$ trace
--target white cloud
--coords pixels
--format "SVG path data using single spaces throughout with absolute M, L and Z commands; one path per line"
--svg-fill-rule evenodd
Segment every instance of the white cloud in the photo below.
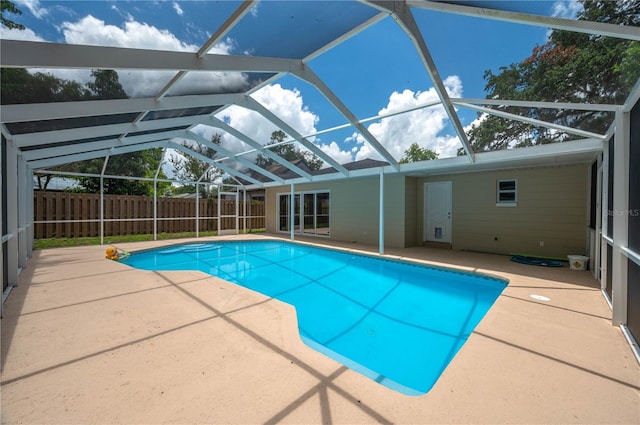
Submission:
M 273 84 L 264 87 L 252 95 L 258 101 L 287 123 L 302 135 L 317 133 L 316 127 L 319 117 L 304 105 L 304 100 L 299 91 L 295 89 L 291 90 L 284 88 L 279 84 Z M 278 129 L 275 125 L 257 113 L 247 109 L 236 106 L 232 106 L 217 114 L 218 117 L 262 145 L 269 143 L 272 132 Z M 318 144 L 319 148 L 341 163 L 351 162 L 353 157 L 351 152 L 341 150 L 339 145 L 334 140 L 326 144 Z M 227 133 L 222 136 L 222 146 L 235 153 L 253 149 Z M 201 132 L 205 138 L 209 138 L 220 130 L 210 127 Z M 253 161 L 258 153 L 246 155 L 246 159 Z M 314 137 L 309 138 L 312 142 Z M 304 150 L 299 144 L 298 147 Z
M 383 119 L 370 125 L 368 129 L 371 133 L 390 153 L 393 157 L 399 160 L 412 143 L 418 143 L 421 147 L 430 149 L 438 153 L 440 159 L 456 155 L 460 144 L 456 136 L 439 134 L 449 125 L 448 116 L 442 106 L 435 106 L 414 111 Z M 380 115 L 410 108 L 438 99 L 437 92 L 432 88 L 423 92 L 414 92 L 407 89 L 402 92 L 395 92 L 391 94 L 387 106 L 379 111 Z M 344 142 L 351 143 L 356 143 L 358 147 L 355 156 L 356 161 L 367 158 L 383 159 L 359 134 L 354 134 Z M 450 76 L 443 81 L 450 97 L 462 97 L 462 84 L 458 76 Z
M 489 115 L 485 113 L 482 113 L 474 119 L 469 125 L 464 127 L 465 132 L 468 132 L 473 127 L 477 127 L 483 123 L 489 116 Z
M 555 17 L 570 19 L 574 19 L 577 17 L 578 13 L 584 10 L 582 3 L 576 0 L 557 0 L 552 7 L 552 16 Z
M 19 9 L 26 8 L 33 14 L 36 18 L 41 19 L 48 14 L 48 10 L 40 5 L 40 0 L 15 0 L 15 4 Z
M 76 22 L 64 22 L 61 26 L 61 30 L 67 43 L 71 44 L 92 45 L 153 49 L 158 50 L 188 51 L 193 52 L 197 50 L 197 46 L 183 43 L 167 30 L 161 30 L 147 24 L 134 21 L 126 21 L 122 27 L 106 24 L 104 21 L 89 15 Z M 165 85 L 175 73 L 163 71 L 119 71 L 120 80 L 126 92 L 131 96 L 152 96 Z
M 188 52 L 196 52 L 200 46 L 183 42 L 168 30 L 159 28 L 130 19 L 121 26 L 111 25 L 104 21 L 89 15 L 75 22 L 64 22 L 59 28 L 68 44 L 94 45 Z M 171 94 L 175 95 L 189 93 L 212 93 L 228 90 L 235 90 L 246 87 L 247 79 L 245 75 L 240 73 L 215 73 L 191 72 L 172 89 Z M 128 94 L 133 97 L 154 96 L 176 73 L 171 71 L 128 71 L 118 70 L 121 83 Z M 214 46 L 209 52 L 219 54 L 230 54 L 234 47 L 233 41 L 227 38 Z M 61 70 L 51 71 L 59 77 L 68 79 L 77 78 L 79 74 Z M 88 73 L 83 73 L 86 77 L 80 81 L 84 83 L 88 81 Z
M 163 50 L 196 52 L 198 46 L 184 43 L 167 30 L 163 30 L 147 24 L 138 22 L 132 20 L 125 22 L 123 27 L 108 24 L 104 21 L 89 15 L 76 22 L 64 22 L 61 27 L 66 42 L 72 44 L 98 45 Z
M 183 11 L 179 4 L 177 2 L 173 2 L 172 5 L 172 6 L 176 12 L 179 16 L 183 16 Z
M 284 88 L 279 84 L 274 84 L 263 87 L 251 96 L 274 113 L 298 132 L 304 135 L 315 133 L 318 116 L 309 110 L 304 104 L 301 94 L 298 90 L 292 90 Z M 237 106 L 232 106 L 217 114 L 216 116 L 262 145 L 269 143 L 272 132 L 279 128 L 256 112 Z M 236 153 L 242 151 L 253 149 L 229 134 L 223 134 L 222 146 Z M 212 129 L 204 137 L 209 137 L 220 130 Z M 251 159 L 252 155 L 246 158 Z
M 189 72 L 182 80 L 175 84 L 169 92 L 170 95 L 202 94 L 226 92 L 234 92 L 249 88 L 248 80 L 246 74 L 235 72 Z M 171 72 L 164 74 L 171 77 L 175 74 Z M 156 90 L 151 93 L 155 94 Z
M 27 28 L 23 30 L 13 29 L 8 29 L 4 27 L 0 27 L 0 38 L 5 39 L 17 40 L 28 41 L 46 41 L 30 29 Z
M 395 158 L 400 159 L 403 155 L 405 150 L 413 143 L 418 143 L 421 147 L 430 149 L 438 153 L 440 158 L 455 156 L 457 150 L 460 145 L 457 137 L 453 136 L 440 134 L 449 123 L 449 119 L 443 107 L 438 106 L 418 110 L 387 119 L 373 124 L 370 129 L 374 135 L 378 136 L 381 141 Z M 395 94 L 390 97 L 389 105 L 379 113 L 381 114 L 399 108 L 407 108 L 425 103 L 437 99 L 436 91 L 432 88 L 427 91 L 414 93 L 405 90 L 402 94 Z M 462 97 L 462 85 L 460 79 L 456 76 L 451 76 L 443 81 L 450 96 L 455 97 Z
M 336 160 L 340 164 L 348 163 L 353 161 L 353 154 L 348 151 L 341 150 L 340 146 L 334 141 L 333 141 L 328 144 L 323 144 L 319 147 L 326 153 Z
M 112 10 L 117 13 L 121 16 L 126 20 L 129 21 L 133 21 L 134 19 L 132 15 L 128 12 L 127 11 L 123 11 L 120 9 L 114 4 L 111 5 L 111 10 Z
M 449 125 L 448 116 L 442 107 L 438 106 L 406 113 L 371 124 L 368 129 L 392 154 L 396 159 L 400 159 L 408 147 L 415 142 L 440 154 L 440 158 L 455 156 L 461 146 L 456 136 L 444 135 L 439 134 Z M 300 91 L 286 89 L 277 83 L 265 87 L 253 94 L 253 97 L 302 134 L 315 134 L 319 117 L 305 106 Z M 269 141 L 271 133 L 278 128 L 255 112 L 232 105 L 217 116 L 261 144 L 265 144 Z M 348 148 L 334 141 L 319 144 L 319 148 L 341 163 L 368 158 L 381 159 L 380 155 L 368 144 L 360 134 L 354 133 L 351 137 L 345 138 L 344 143 Z M 386 106 L 380 110 L 379 115 L 417 106 L 439 98 L 433 88 L 423 92 L 414 92 L 410 90 L 392 93 Z M 458 76 L 450 76 L 444 82 L 448 92 L 453 97 L 462 97 L 462 84 Z M 223 146 L 232 151 L 239 152 L 250 148 L 228 135 L 223 135 Z M 205 137 L 209 137 L 218 130 L 211 128 Z
M 216 116 L 260 144 L 267 144 L 270 140 L 271 133 L 277 129 L 277 127 L 257 113 L 247 109 L 237 106 L 230 106 Z M 224 133 L 221 142 L 222 146 L 235 153 L 249 150 L 253 148 L 245 144 L 230 134 Z M 221 130 L 214 127 L 205 137 L 210 138 L 210 135 Z M 253 159 L 256 155 L 248 155 L 247 159 Z
M 303 99 L 300 92 L 296 89 L 292 90 L 285 89 L 279 84 L 272 84 L 264 87 L 252 95 L 253 98 L 268 108 L 272 112 L 292 127 L 299 133 L 303 135 L 316 132 L 315 126 L 320 118 L 310 111 L 303 103 Z
M 252 7 L 250 11 L 251 15 L 255 18 L 257 18 L 259 14 L 258 10 L 261 3 L 260 2 L 256 2 Z

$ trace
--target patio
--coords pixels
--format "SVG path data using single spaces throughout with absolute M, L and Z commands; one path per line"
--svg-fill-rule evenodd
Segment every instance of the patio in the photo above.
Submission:
M 640 423 L 640 368 L 619 328 L 611 325 L 611 312 L 591 272 L 529 266 L 510 262 L 507 256 L 443 250 L 420 247 L 387 251 L 387 255 L 488 273 L 510 279 L 510 283 L 430 392 L 420 397 L 408 397 L 381 386 L 305 346 L 298 337 L 293 307 L 199 272 L 146 272 L 104 259 L 104 246 L 36 250 L 4 304 L 2 326 L 2 423 L 218 423 L 235 424 L 286 423 Z M 128 244 L 122 248 L 131 251 L 176 243 L 184 240 Z M 333 243 L 337 247 L 375 253 L 378 247 Z M 536 301 L 531 294 L 549 296 L 550 302 Z M 265 236 L 234 236 L 219 239 L 257 238 Z

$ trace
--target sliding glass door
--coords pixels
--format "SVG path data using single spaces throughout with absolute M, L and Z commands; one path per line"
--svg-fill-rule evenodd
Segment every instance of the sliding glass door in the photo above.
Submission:
M 316 221 L 315 212 L 315 193 L 307 193 L 303 195 L 304 199 L 303 207 L 303 211 L 302 211 L 304 223 L 303 229 L 303 233 L 308 234 L 315 234 Z
M 278 205 L 279 209 L 278 214 L 279 219 L 278 230 L 284 232 L 289 232 L 290 221 L 289 219 L 291 208 L 290 199 L 290 195 L 279 195 Z M 294 211 L 299 211 L 300 205 L 300 195 L 296 194 L 294 197 Z M 294 228 L 297 233 L 300 227 L 300 219 L 298 214 L 296 213 L 294 217 Z
M 316 219 L 315 226 L 316 234 L 324 236 L 330 236 L 329 209 L 330 201 L 330 197 L 328 192 L 322 192 L 320 193 L 316 193 L 316 197 L 315 204 L 316 208 L 315 219 Z
M 306 192 L 294 194 L 294 231 L 299 234 L 323 236 L 330 237 L 330 224 L 329 220 L 330 204 L 330 196 L 329 192 L 324 191 Z M 278 194 L 278 231 L 283 232 L 290 232 L 290 227 L 291 195 L 287 193 Z

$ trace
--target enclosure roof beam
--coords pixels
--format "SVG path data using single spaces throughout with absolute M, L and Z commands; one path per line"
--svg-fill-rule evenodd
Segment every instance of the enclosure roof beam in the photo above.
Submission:
M 175 182 L 179 183 L 192 182 L 183 180 L 169 179 L 159 178 L 161 179 L 155 179 L 151 177 L 144 177 L 126 176 L 118 175 L 106 174 L 102 177 L 110 179 L 132 180 L 141 181 L 150 181 L 167 182 L 171 183 Z M 55 170 L 43 169 L 38 169 L 36 174 L 47 175 L 58 175 L 80 177 L 100 177 L 100 174 L 91 173 L 73 172 Z
M 248 108 L 258 113 L 281 129 L 292 137 L 306 148 L 322 159 L 345 176 L 349 174 L 349 171 L 340 164 L 333 158 L 307 139 L 268 109 L 250 96 L 246 96 L 244 101 L 241 106 Z
M 340 44 L 363 31 L 379 22 L 388 16 L 386 13 L 379 13 L 341 36 L 331 41 L 323 46 L 304 58 L 302 61 L 306 63 L 319 56 Z
M 605 135 L 594 133 L 565 126 L 523 116 L 485 107 L 463 103 L 458 103 L 458 105 L 464 107 L 472 109 L 492 115 L 498 116 L 504 118 L 543 127 L 557 130 L 587 138 L 605 140 Z
M 201 183 L 203 178 L 206 177 L 207 173 L 211 170 L 216 168 L 212 165 L 209 165 L 199 178 L 197 179 L 196 183 L 200 184 Z M 235 178 L 234 179 L 235 181 Z
M 160 100 L 147 98 L 76 101 L 64 102 L 5 105 L 0 105 L 0 115 L 4 123 L 37 121 L 46 120 L 107 115 L 148 111 L 158 111 L 178 109 L 184 109 L 232 104 L 238 99 L 245 95 L 241 93 L 231 93 L 227 94 L 193 95 L 166 97 Z
M 106 157 L 106 156 L 122 154 L 160 147 L 168 147 L 168 140 L 157 140 L 155 141 L 132 145 L 123 146 L 112 148 L 108 148 L 91 151 L 84 151 L 79 153 L 54 157 L 33 160 L 28 162 L 29 166 L 35 170 L 41 168 L 48 168 L 74 162 Z
M 13 140 L 13 136 L 9 131 L 4 122 L 3 122 L 1 123 L 0 124 L 0 134 L 1 134 L 8 140 Z M 2 115 L 0 112 L 0 117 L 2 117 Z
M 236 155 L 232 152 L 213 142 L 191 131 L 188 130 L 184 132 L 183 137 L 192 139 L 197 142 L 202 144 L 214 150 L 247 167 L 275 181 L 277 181 L 283 184 L 285 183 L 284 179 L 260 167 L 254 163 Z
M 224 35 L 240 21 L 251 9 L 257 2 L 257 0 L 245 0 L 218 29 L 201 47 L 195 54 L 199 58 L 201 58 L 208 53 L 211 48 L 224 37 Z M 188 71 L 184 70 L 180 70 L 160 91 L 156 96 L 156 100 L 160 100 L 168 93 L 170 89 L 186 75 Z
M 162 169 L 163 164 L 166 162 L 165 157 L 167 150 L 166 148 L 162 148 L 162 155 L 160 160 L 158 164 L 158 166 L 154 175 L 154 181 L 157 180 L 160 173 Z
M 179 137 L 184 134 L 184 130 L 174 130 L 167 132 L 148 134 L 138 136 L 128 137 L 124 139 L 118 138 L 107 139 L 98 141 L 77 143 L 61 146 L 50 147 L 23 151 L 22 154 L 25 160 L 29 161 L 75 154 L 81 149 L 83 151 L 92 151 L 104 149 L 113 149 L 130 145 L 152 142 L 159 140 L 169 139 L 173 137 Z
M 186 146 L 180 143 L 175 139 L 170 140 L 171 147 L 172 147 L 200 160 L 205 162 L 223 171 L 232 176 L 237 176 L 243 179 L 251 182 L 259 186 L 263 186 L 263 183 L 256 179 L 230 167 L 224 165 L 211 159 L 206 156 L 194 151 Z
M 457 105 L 468 104 L 473 104 L 499 106 L 521 107 L 529 109 L 533 108 L 550 109 L 576 110 L 589 111 L 601 111 L 616 112 L 622 105 L 610 104 L 591 104 L 583 103 L 561 102 L 529 101 L 497 99 L 473 98 L 451 98 L 452 103 Z
M 290 170 L 310 181 L 313 179 L 313 176 L 306 171 L 296 166 L 259 143 L 255 141 L 248 136 L 221 120 L 215 117 L 211 116 L 207 124 L 220 129 L 230 134 L 246 144 L 252 147 L 267 157 Z
M 258 3 L 258 0 L 244 0 L 238 7 L 217 30 L 203 45 L 197 52 L 197 57 L 202 57 L 207 54 L 209 50 L 225 36 L 246 14 L 250 12 L 253 7 Z
M 474 162 L 474 152 L 469 142 L 463 127 L 452 103 L 429 50 L 411 11 L 405 2 L 372 1 L 368 3 L 387 11 L 409 37 L 412 41 L 422 61 L 438 95 L 453 127 L 470 161 Z
M 347 107 L 319 77 L 309 66 L 306 66 L 299 71 L 294 72 L 295 75 L 311 84 L 318 89 L 323 96 L 335 107 L 364 138 L 373 148 L 377 152 L 395 169 L 398 170 L 399 166 L 398 162 L 388 151 L 369 131 Z
M 82 45 L 1 39 L 0 44 L 2 55 L 2 66 L 9 68 L 111 69 L 120 70 L 218 71 L 235 72 L 288 72 L 292 69 L 300 66 L 302 60 L 242 55 L 207 54 L 200 58 L 192 52 L 183 52 L 128 48 Z
M 101 177 L 104 176 L 106 169 L 107 166 L 109 162 L 110 156 L 111 155 L 107 155 L 105 158 L 102 166 L 100 175 Z
M 470 6 L 437 1 L 411 0 L 406 0 L 407 5 L 416 8 L 463 15 L 468 16 L 543 27 L 552 29 L 569 31 L 640 41 L 640 33 L 636 27 L 597 22 L 538 15 Z
M 123 123 L 71 129 L 49 131 L 17 135 L 13 135 L 12 138 L 18 147 L 36 146 L 108 136 L 112 136 L 147 131 L 160 131 L 164 130 L 168 131 L 177 127 L 188 127 L 199 123 L 206 122 L 209 118 L 209 114 L 204 115 L 144 121 L 137 124 L 129 123 Z

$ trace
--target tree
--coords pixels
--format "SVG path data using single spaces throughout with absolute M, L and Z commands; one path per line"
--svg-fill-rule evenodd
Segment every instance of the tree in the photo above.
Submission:
M 120 155 L 110 156 L 105 172 L 109 175 L 153 178 L 162 160 L 163 151 L 161 148 L 157 148 Z M 128 99 L 128 97 L 121 84 L 117 72 L 113 70 L 98 69 L 91 72 L 93 80 L 87 83 L 82 96 L 82 100 Z M 148 181 L 121 179 L 103 179 L 103 191 L 108 194 L 153 195 L 153 183 Z M 97 174 L 101 172 L 104 159 L 100 158 L 93 160 L 83 161 L 65 166 L 63 170 L 71 168 L 78 172 L 90 174 Z M 100 179 L 96 177 L 78 177 L 79 182 L 85 191 L 94 192 L 100 191 Z M 169 183 L 160 183 L 160 192 L 167 190 Z M 162 170 L 158 177 L 166 178 Z
M 122 99 L 128 97 L 119 81 L 118 72 L 111 70 L 92 70 L 91 75 L 93 80 L 84 85 L 78 82 L 59 78 L 51 74 L 39 73 L 30 74 L 26 69 L 16 68 L 1 68 L 1 76 L 2 104 L 17 104 L 112 99 Z M 154 177 L 162 157 L 162 149 L 158 148 L 121 155 L 117 155 L 110 157 L 106 174 L 136 177 Z M 113 194 L 151 195 L 153 191 L 152 182 L 121 179 L 104 179 L 104 193 Z M 66 164 L 52 168 L 61 172 L 75 172 L 91 174 L 98 174 L 102 171 L 103 158 Z M 92 192 L 98 192 L 100 188 L 100 179 L 95 177 L 76 177 L 82 188 L 76 190 Z M 39 188 L 46 189 L 52 175 L 36 174 Z M 160 191 L 166 191 L 171 184 L 160 182 L 159 187 Z M 158 177 L 167 178 L 162 171 Z
M 640 72 L 640 43 L 631 43 L 624 53 L 621 62 L 614 67 L 614 72 L 619 74 L 625 87 L 631 90 L 638 79 Z
M 173 171 L 178 180 L 195 182 L 201 179 L 210 182 L 215 180 L 223 174 L 221 170 L 211 166 L 211 164 L 186 153 L 183 153 L 184 158 L 173 155 L 169 158 L 173 166 Z M 217 156 L 217 151 L 205 145 L 197 143 L 187 143 L 185 146 L 192 150 L 213 160 Z M 195 193 L 195 185 L 187 183 L 182 188 L 177 190 L 177 192 L 184 193 Z M 211 142 L 220 146 L 222 134 L 216 133 L 211 137 Z M 204 197 L 208 196 L 205 186 L 200 186 L 200 194 Z
M 43 103 L 86 100 L 90 99 L 91 95 L 90 91 L 79 82 L 61 79 L 51 74 L 47 74 L 38 72 L 33 74 L 22 68 L 0 68 L 2 97 L 1 98 L 2 104 L 16 104 Z
M 234 192 L 238 184 L 238 181 L 233 177 L 224 177 L 222 181 L 223 184 L 219 188 L 220 191 L 225 192 Z
M 17 104 L 40 103 L 113 99 L 127 99 L 127 95 L 119 81 L 118 72 L 111 70 L 92 70 L 91 75 L 94 79 L 84 85 L 79 82 L 59 78 L 49 73 L 37 72 L 33 74 L 23 68 L 0 68 L 2 96 L 2 104 Z
M 43 174 L 36 172 L 34 172 L 38 186 L 38 190 L 46 190 L 51 180 L 54 176 L 50 174 Z M 52 168 L 53 170 L 61 172 L 67 171 L 74 172 L 75 170 L 73 162 L 72 164 L 65 164 L 58 166 Z M 74 179 L 78 180 L 77 178 Z
M 319 157 L 311 152 L 307 151 L 303 151 L 295 147 L 294 143 L 286 143 L 268 149 L 290 162 L 301 160 L 312 170 L 319 170 L 323 164 L 323 160 Z M 266 146 L 282 143 L 286 137 L 286 134 L 280 130 L 276 130 L 271 134 L 270 142 Z M 274 163 L 274 160 L 260 153 L 256 159 L 256 165 L 266 169 Z
M 17 23 L 7 18 L 6 15 L 7 12 L 11 14 L 17 15 L 21 15 L 22 11 L 16 7 L 14 3 L 8 0 L 0 0 L 0 23 L 5 27 L 9 29 L 16 29 L 23 30 L 26 28 L 21 24 Z
M 403 158 L 398 162 L 402 164 L 406 163 L 424 161 L 429 160 L 433 160 L 438 158 L 439 154 L 429 149 L 420 147 L 417 143 L 412 143 L 410 147 L 406 150 L 405 150 Z
M 623 101 L 640 74 L 638 42 L 559 30 L 553 30 L 544 45 L 535 47 L 530 57 L 519 63 L 499 68 L 499 74 L 493 74 L 490 70 L 485 72 L 487 98 L 556 102 L 619 103 Z M 489 115 L 479 125 L 475 125 L 469 132 L 469 139 L 476 152 L 565 141 L 577 137 L 539 126 Z M 544 121 L 601 133 L 605 133 L 612 119 L 612 114 L 603 112 L 533 108 L 500 107 L 499 110 L 509 112 Z M 579 14 L 577 19 L 636 26 L 640 25 L 640 0 L 617 1 L 595 0 L 581 0 L 585 9 Z
M 95 81 L 87 83 L 87 87 L 91 90 L 93 99 L 99 100 L 110 99 L 126 99 L 128 96 L 119 81 L 119 77 L 116 71 L 112 70 L 92 70 L 91 75 Z
M 85 100 L 90 97 L 90 92 L 78 82 L 61 79 L 50 74 L 40 73 L 31 74 L 26 69 L 18 68 L 1 68 L 0 72 L 1 90 L 2 94 L 1 98 L 2 104 L 48 103 L 53 102 Z M 35 173 L 39 189 L 45 190 L 53 176 Z M 72 163 L 54 168 L 61 171 L 78 171 Z
M 110 175 L 153 178 L 159 166 L 162 159 L 163 152 L 162 148 L 156 148 L 125 154 L 110 156 L 106 167 L 105 174 Z M 103 190 L 105 194 L 134 195 L 140 195 L 149 196 L 153 195 L 153 183 L 149 181 L 122 179 L 103 179 Z M 104 163 L 104 158 L 92 159 L 94 160 L 83 161 L 70 165 L 80 172 L 90 174 L 100 174 Z M 78 190 L 96 193 L 100 191 L 100 177 L 77 177 L 79 182 L 83 189 Z M 170 184 L 162 181 L 158 187 L 160 193 L 165 192 Z M 161 169 L 158 178 L 167 178 Z M 71 167 L 65 167 L 66 171 Z

